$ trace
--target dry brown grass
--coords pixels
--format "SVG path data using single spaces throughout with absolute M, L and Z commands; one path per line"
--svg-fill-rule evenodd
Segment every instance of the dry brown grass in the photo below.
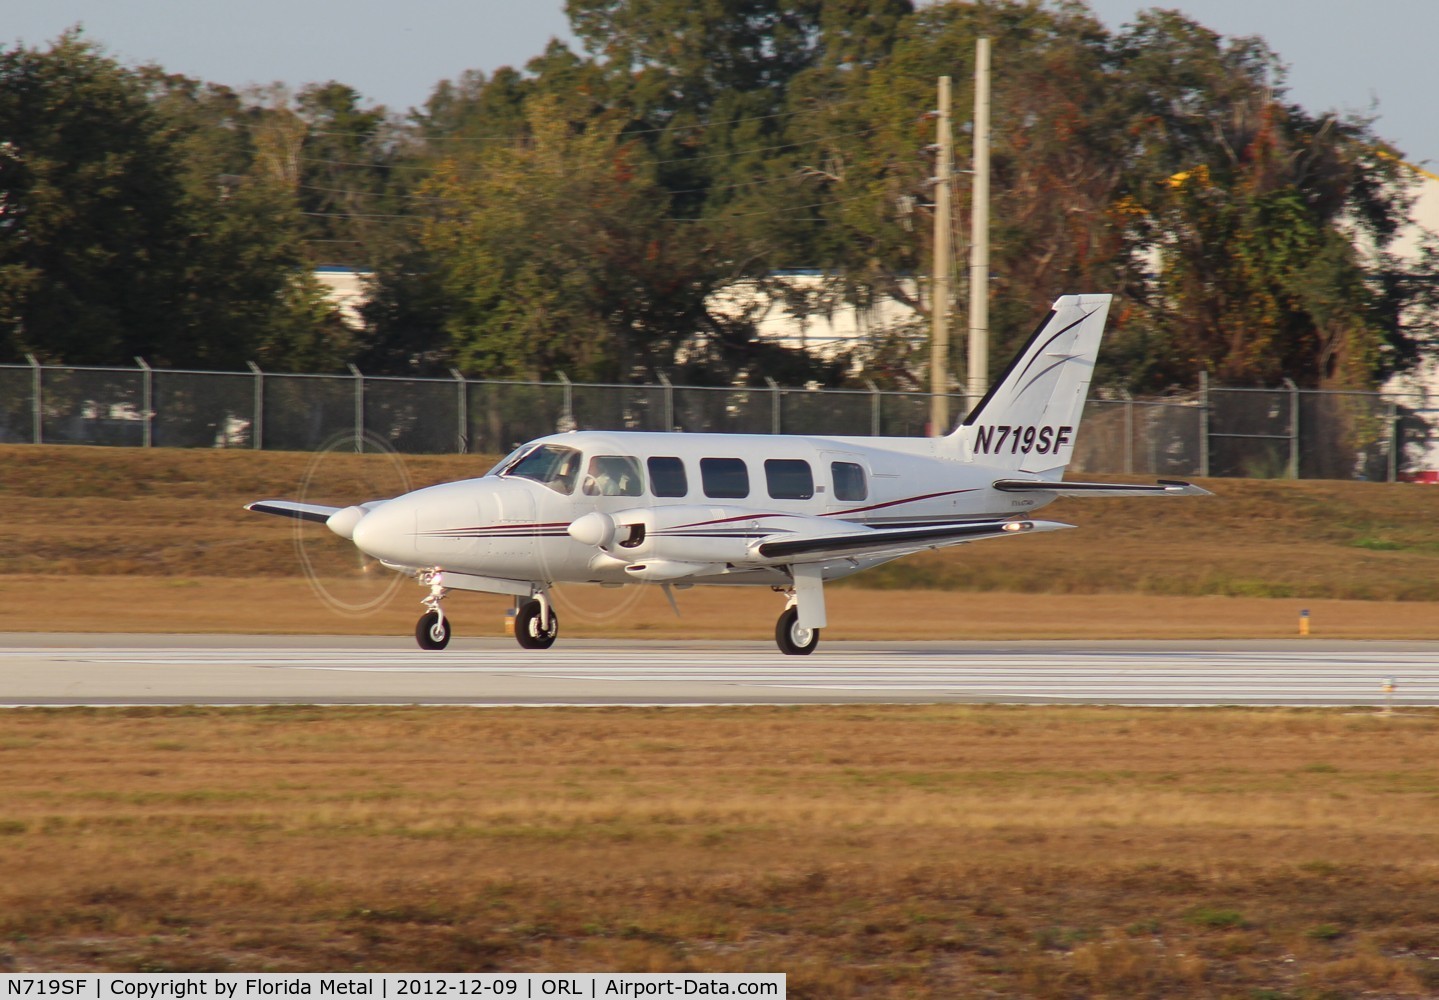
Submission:
M 966 546 L 898 561 L 831 589 L 832 638 L 897 637 L 1153 636 L 1224 637 L 1292 635 L 1300 608 L 1313 609 L 1317 633 L 1334 637 L 1439 637 L 1439 543 L 1431 538 L 1439 491 L 1406 485 L 1211 480 L 1216 497 L 1178 500 L 1060 501 L 1044 514 L 1081 525 L 1082 530 Z M 359 618 L 337 614 L 313 596 L 300 573 L 292 522 L 243 512 L 242 503 L 268 496 L 301 496 L 338 503 L 481 473 L 491 461 L 479 456 L 406 457 L 403 471 L 386 456 L 52 447 L 0 446 L 0 500 L 5 504 L 5 546 L 0 547 L 0 629 L 328 632 L 408 632 L 417 613 L 418 590 L 406 582 L 385 610 Z M 731 636 L 738 621 L 746 638 L 765 638 L 778 611 L 768 593 L 689 592 L 681 597 L 685 618 L 677 623 L 659 595 L 630 588 L 617 592 L 578 588 L 563 611 L 565 635 Z M 306 547 L 344 600 L 358 604 L 381 592 L 388 573 L 362 574 L 354 549 L 319 526 L 305 525 Z M 458 594 L 453 605 L 463 634 L 495 632 L 505 602 Z M 875 594 L 874 588 L 907 589 L 909 593 Z
M 1383 718 L 1326 711 L 1028 709 L 943 707 L 591 710 L 356 709 L 24 710 L 5 714 L 0 742 L 0 967 L 9 970 L 606 970 L 787 971 L 793 997 L 1082 997 L 1427 996 L 1439 991 L 1439 767 L 1439 714 Z
M 852 588 L 834 588 L 826 593 L 830 622 L 825 641 L 852 639 L 1230 639 L 1295 637 L 1301 608 L 1311 610 L 1312 636 L 1327 639 L 1439 639 L 1439 605 L 1421 602 L 1326 601 L 1115 594 L 1034 596 L 1005 593 L 949 593 L 942 591 L 871 591 Z M 321 601 L 303 579 L 272 579 L 64 576 L 0 576 L 0 631 L 151 632 L 383 635 L 409 635 L 419 614 L 420 588 L 407 581 L 384 607 L 358 617 L 341 613 Z M 651 588 L 616 591 L 582 587 L 558 590 L 562 638 L 744 639 L 769 641 L 783 601 L 766 590 L 700 588 L 677 595 L 683 617 L 676 618 L 661 594 Z M 459 636 L 501 636 L 506 598 L 456 592 L 446 602 Z
M 1438 715 L 1379 719 L 1336 712 L 1075 710 L 937 707 L 856 709 L 480 710 L 358 709 L 14 710 L 0 716 L 0 970 L 786 970 L 792 997 L 1330 997 L 1439 995 Z M 1318 636 L 1437 638 L 1436 546 L 1427 536 L 1439 492 L 1404 486 L 1219 482 L 1215 500 L 1058 504 L 1048 512 L 1087 530 L 958 549 L 860 578 L 875 585 L 926 584 L 928 591 L 831 590 L 833 638 L 1292 636 L 1300 607 L 1311 608 Z M 409 632 L 416 612 L 413 587 L 367 618 L 340 617 L 320 603 L 297 573 L 290 524 L 238 510 L 246 500 L 294 494 L 314 459 L 309 455 L 0 447 L 6 543 L 0 554 L 0 629 Z M 776 609 L 772 594 L 715 590 L 683 594 L 680 622 L 653 592 L 571 591 L 564 634 L 767 638 Z M 371 457 L 325 458 L 319 488 L 337 502 L 394 492 L 396 469 Z M 497 634 L 504 601 L 459 594 L 451 604 L 462 634 Z M 413 486 L 482 472 L 483 458 L 407 459 Z M 349 555 L 337 545 L 327 566 L 344 569 Z

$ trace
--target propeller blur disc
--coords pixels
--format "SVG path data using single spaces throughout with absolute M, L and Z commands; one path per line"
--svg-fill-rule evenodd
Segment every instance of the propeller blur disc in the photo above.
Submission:
M 391 498 L 412 491 L 411 479 L 402 456 L 372 434 L 343 433 L 332 438 L 313 455 L 300 484 L 297 498 L 302 502 L 344 508 L 364 502 Z M 406 578 L 376 562 L 323 524 L 296 520 L 294 524 L 294 543 L 303 572 L 313 591 L 337 614 L 361 618 L 387 605 Z

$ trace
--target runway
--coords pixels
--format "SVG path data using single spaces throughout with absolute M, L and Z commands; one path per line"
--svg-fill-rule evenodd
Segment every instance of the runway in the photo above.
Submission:
M 0 706 L 116 705 L 417 704 L 472 705 L 707 705 L 930 702 L 1040 704 L 1322 706 L 1439 706 L 1439 643 L 1296 640 L 1239 642 L 832 642 L 809 657 L 783 657 L 769 643 L 563 640 L 548 651 L 525 651 L 502 639 L 458 640 L 442 653 L 424 653 L 403 638 L 13 634 L 0 636 Z M 1391 678 L 1396 689 L 1386 696 L 1382 686 Z

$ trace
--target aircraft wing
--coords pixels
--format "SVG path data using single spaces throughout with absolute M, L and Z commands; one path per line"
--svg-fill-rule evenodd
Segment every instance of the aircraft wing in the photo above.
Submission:
M 253 502 L 245 506 L 246 510 L 320 523 L 326 523 L 331 516 L 343 508 L 272 499 Z
M 1210 491 L 1183 481 L 1159 480 L 1154 484 L 1121 484 L 1003 479 L 991 483 L 995 490 L 1012 493 L 1045 493 L 1063 497 L 1128 497 L 1151 496 L 1191 496 L 1212 495 Z
M 1069 528 L 1074 526 L 1058 522 L 1030 520 L 992 520 L 901 528 L 873 528 L 856 525 L 854 531 L 805 537 L 786 536 L 758 542 L 754 550 L 760 558 L 802 563 L 823 561 L 834 558 L 882 555 L 890 557 L 977 540 Z

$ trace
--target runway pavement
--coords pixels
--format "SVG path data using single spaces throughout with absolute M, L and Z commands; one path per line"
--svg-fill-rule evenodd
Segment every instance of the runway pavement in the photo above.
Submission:
M 508 639 L 459 639 L 444 652 L 421 652 L 408 639 L 271 636 L 0 634 L 0 706 L 69 705 L 445 704 L 468 705 L 639 705 L 968 702 L 1144 705 L 1383 706 L 1389 697 L 1395 707 L 1439 705 L 1439 642 L 1328 642 L 1318 639 L 1239 642 L 831 642 L 809 657 L 783 657 L 769 643 L 568 640 L 547 651 L 524 651 Z M 1382 685 L 1392 677 L 1397 689 L 1386 697 Z

